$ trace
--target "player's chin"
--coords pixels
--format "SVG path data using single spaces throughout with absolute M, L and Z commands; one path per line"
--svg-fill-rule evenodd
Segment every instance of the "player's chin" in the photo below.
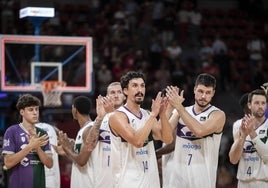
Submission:
M 207 106 L 208 106 L 209 103 L 205 101 L 200 101 L 199 100 L 198 105 L 203 108 Z
M 37 118 L 35 118 L 33 119 L 32 120 L 33 123 L 38 123 L 39 121 L 39 119 Z
M 141 105 L 143 103 L 143 99 L 142 100 L 138 100 L 134 101 L 137 102 L 135 103 Z

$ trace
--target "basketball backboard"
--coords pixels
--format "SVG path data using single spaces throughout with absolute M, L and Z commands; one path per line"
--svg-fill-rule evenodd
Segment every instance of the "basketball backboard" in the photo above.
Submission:
M 92 88 L 92 75 L 93 71 L 92 52 L 92 37 L 68 37 L 46 36 L 4 35 L 0 35 L 1 45 L 0 44 L 1 66 L 1 90 L 9 92 L 41 92 L 40 82 L 53 80 L 66 82 L 66 87 L 61 88 L 63 93 L 68 93 L 91 92 Z

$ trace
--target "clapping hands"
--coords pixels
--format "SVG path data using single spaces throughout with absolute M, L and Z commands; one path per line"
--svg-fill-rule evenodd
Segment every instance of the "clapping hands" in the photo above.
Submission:
M 49 140 L 49 136 L 46 134 L 45 134 L 41 136 L 40 137 L 40 132 L 37 134 L 35 130 L 31 130 L 29 133 L 28 140 L 29 144 L 28 144 L 32 149 L 33 151 L 34 149 L 37 150 L 41 147 L 46 145 L 47 144 Z

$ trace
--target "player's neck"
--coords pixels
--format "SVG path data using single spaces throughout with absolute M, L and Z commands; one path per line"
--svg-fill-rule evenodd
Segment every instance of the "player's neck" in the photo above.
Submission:
M 23 121 L 19 124 L 24 127 L 24 129 L 28 131 L 29 132 L 33 131 L 35 128 L 35 124 L 30 123 L 25 121 Z
M 90 117 L 88 116 L 81 116 L 78 120 L 78 122 L 80 126 L 80 128 L 81 128 L 87 124 L 88 123 L 92 121 Z
M 255 122 L 255 127 L 254 128 L 256 129 L 263 124 L 266 119 L 265 116 L 257 118 L 255 116 L 256 121 Z
M 33 123 L 28 122 L 24 120 L 22 120 L 21 124 L 24 128 L 28 129 L 26 128 L 34 128 L 35 126 L 35 124 Z
M 139 105 L 135 103 L 126 103 L 125 106 L 130 112 L 139 117 L 140 115 L 140 105 Z
M 196 112 L 198 114 L 204 111 L 210 107 L 212 105 L 209 104 L 205 106 L 200 106 L 197 104 L 195 104 L 194 107 L 195 114 Z

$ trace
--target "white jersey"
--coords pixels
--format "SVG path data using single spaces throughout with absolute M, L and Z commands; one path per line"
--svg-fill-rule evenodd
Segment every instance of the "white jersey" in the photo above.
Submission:
M 169 182 L 162 187 L 167 188 L 198 188 L 202 187 L 207 188 L 216 188 L 216 175 L 218 163 L 218 157 L 221 137 L 223 133 L 216 133 L 200 138 L 195 137 L 182 120 L 181 118 L 178 123 L 176 139 L 174 154 L 172 161 L 173 165 L 170 175 Z M 194 110 L 194 106 L 190 106 L 185 108 L 188 113 L 194 118 L 201 123 L 205 122 L 208 118 L 212 111 L 220 110 L 214 106 L 211 106 L 203 112 L 196 114 Z
M 90 157 L 87 163 L 83 166 L 82 167 L 77 164 L 74 161 L 72 165 L 71 178 L 71 188 L 76 188 L 80 187 L 87 188 L 92 188 L 93 186 L 93 180 L 90 174 L 93 174 L 93 166 L 92 162 L 91 157 Z M 83 138 L 82 137 L 84 130 L 90 126 L 93 126 L 94 122 L 90 122 L 84 126 L 78 131 L 75 142 L 74 149 L 75 152 L 78 153 L 80 152 L 81 146 L 83 142 Z
M 237 179 L 240 181 L 248 182 L 253 181 L 260 181 L 264 182 L 266 186 L 263 187 L 267 187 L 268 183 L 268 165 L 267 163 L 265 164 L 259 155 L 256 149 L 255 148 L 250 136 L 247 136 L 243 147 L 243 150 L 241 158 L 239 162 L 237 173 Z M 260 138 L 266 141 L 268 132 L 267 133 L 268 125 L 268 120 L 266 119 L 261 126 L 260 126 L 254 131 L 258 134 L 256 135 L 261 135 Z
M 94 180 L 94 188 L 106 188 L 111 187 L 113 179 L 111 171 L 110 158 L 111 153 L 110 140 L 110 135 L 109 118 L 111 114 L 110 113 L 103 117 L 103 119 L 100 128 L 100 130 L 98 142 L 91 154 L 92 161 L 94 165 L 94 173 L 92 174 L 91 175 Z
M 52 168 L 48 168 L 45 166 L 46 184 L 46 188 L 60 188 L 60 176 L 59 161 L 57 152 L 55 151 L 53 147 L 51 147 L 53 163 L 53 167 Z M 57 140 L 57 135 L 55 130 L 52 125 L 45 123 L 37 123 L 36 126 L 44 130 L 48 133 L 49 139 L 49 143 L 56 146 L 58 145 Z
M 160 186 L 158 169 L 154 145 L 152 138 L 152 136 L 149 136 L 143 147 L 139 148 L 136 147 L 127 142 L 123 138 L 115 136 L 111 131 L 111 164 L 112 170 L 114 177 L 114 188 L 159 188 Z M 140 109 L 140 115 L 142 116 L 138 117 L 132 114 L 124 105 L 117 110 L 126 114 L 129 120 L 130 124 L 135 131 L 141 128 L 149 118 L 149 112 L 143 109 Z
M 168 179 L 171 177 L 171 173 L 173 169 L 173 160 L 174 152 L 172 151 L 173 152 L 163 155 L 162 156 L 162 179 L 163 185 L 167 185 L 170 180 Z
M 239 129 L 242 122 L 242 118 L 237 120 L 233 123 L 233 130 L 232 128 L 233 132 L 232 130 L 233 136 L 234 139 L 236 133 Z

